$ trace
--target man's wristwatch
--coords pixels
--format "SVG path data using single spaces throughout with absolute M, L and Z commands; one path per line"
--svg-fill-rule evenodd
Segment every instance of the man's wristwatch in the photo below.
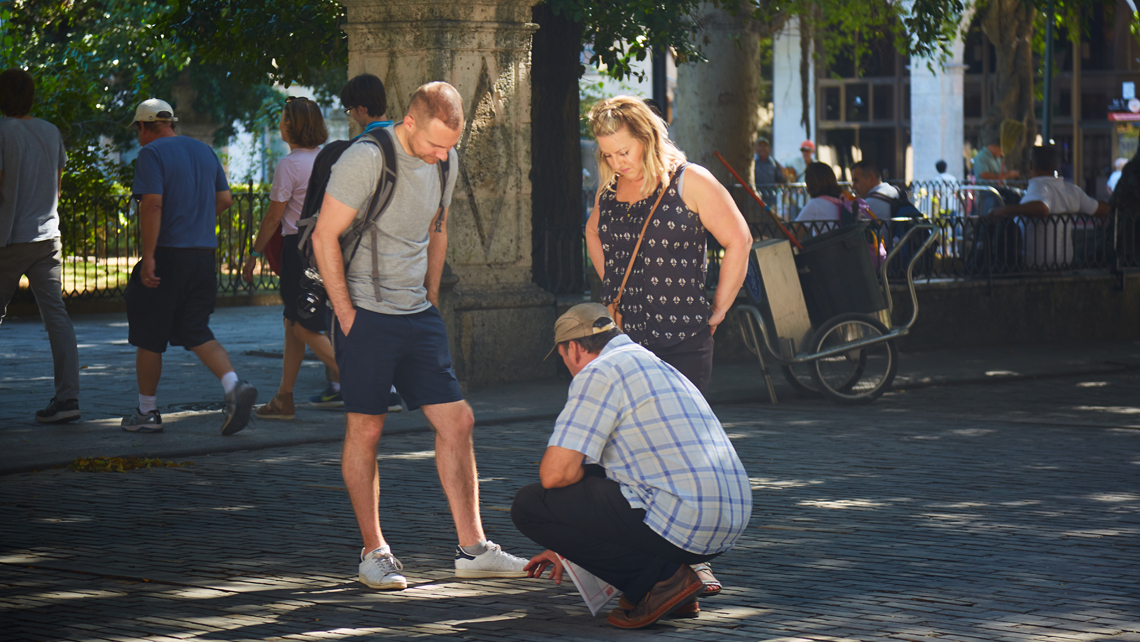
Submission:
M 262 253 L 256 251 L 251 248 L 249 252 L 250 257 L 259 258 L 262 256 Z

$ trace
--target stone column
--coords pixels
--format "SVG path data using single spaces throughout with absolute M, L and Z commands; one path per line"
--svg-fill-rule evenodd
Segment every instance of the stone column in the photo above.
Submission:
M 816 126 L 816 106 L 815 65 L 812 59 L 812 42 L 802 42 L 800 28 L 801 24 L 799 19 L 789 19 L 784 26 L 773 38 L 773 103 L 774 111 L 772 152 L 776 159 L 782 163 L 800 155 L 799 146 L 805 139 L 811 139 L 819 146 L 820 142 Z M 806 65 L 807 77 L 806 88 L 803 81 L 803 65 Z M 805 124 L 805 99 L 807 103 Z
M 675 113 L 671 135 L 690 161 L 706 167 L 725 187 L 737 182 L 713 154 L 717 150 L 750 184 L 753 173 L 753 146 L 760 121 L 759 87 L 760 77 L 759 35 L 750 28 L 750 19 L 734 17 L 724 10 L 705 2 L 699 10 L 703 41 L 702 50 L 709 62 L 678 65 L 677 70 L 677 84 L 675 92 Z
M 946 160 L 948 172 L 960 180 L 964 179 L 964 74 L 965 66 L 962 62 L 963 45 L 960 39 L 954 43 L 952 57 L 944 63 L 924 58 L 911 58 L 911 144 L 913 151 L 913 181 L 933 181 L 937 176 L 935 165 L 938 160 Z
M 454 85 L 463 97 L 466 113 L 465 127 L 457 149 L 459 157 L 455 195 L 450 206 L 448 262 L 458 281 L 450 297 L 452 310 L 444 312 L 449 321 L 452 355 L 459 378 L 473 386 L 554 376 L 554 364 L 541 361 L 553 343 L 554 297 L 531 283 L 532 226 L 531 219 L 530 47 L 535 25 L 529 22 L 534 0 L 475 0 L 467 3 L 450 0 L 339 0 L 347 9 L 346 31 L 349 42 L 349 77 L 368 72 L 382 79 L 388 92 L 389 116 L 398 119 L 404 115 L 412 92 L 423 83 L 440 79 Z

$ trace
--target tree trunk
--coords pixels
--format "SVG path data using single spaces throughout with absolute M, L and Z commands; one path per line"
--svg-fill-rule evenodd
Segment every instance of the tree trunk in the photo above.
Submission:
M 583 291 L 583 250 L 581 228 L 583 222 L 581 156 L 579 125 L 579 75 L 582 33 L 582 24 L 554 15 L 547 3 L 533 7 L 533 20 L 540 26 L 533 38 L 531 65 L 532 98 L 531 117 L 532 170 L 531 174 L 534 242 L 533 249 L 534 280 L 542 287 L 557 294 Z
M 748 26 L 745 18 L 736 18 L 710 4 L 704 4 L 701 10 L 703 33 L 702 49 L 709 61 L 678 66 L 673 138 L 690 160 L 709 169 L 725 186 L 730 186 L 736 181 L 713 154 L 718 150 L 738 173 L 748 181 L 753 167 L 753 146 L 760 123 L 760 77 L 759 34 Z
M 999 139 L 1002 120 L 1009 119 L 1023 122 L 1026 126 L 1025 134 L 1015 149 L 1005 157 L 1006 169 L 1016 169 L 1026 176 L 1029 150 L 1037 134 L 1034 105 L 1034 72 L 1031 43 L 1036 9 L 1022 0 L 989 0 L 981 25 L 982 31 L 995 47 L 996 59 L 995 79 L 996 95 L 983 123 L 981 146 Z

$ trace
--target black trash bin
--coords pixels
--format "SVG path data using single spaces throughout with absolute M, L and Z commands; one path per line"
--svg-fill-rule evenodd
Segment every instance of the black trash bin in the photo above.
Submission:
M 795 261 L 810 319 L 814 327 L 818 328 L 828 320 L 841 314 L 855 312 L 873 314 L 887 307 L 870 259 L 870 247 L 864 222 L 830 231 L 802 241 L 803 249 L 796 254 Z

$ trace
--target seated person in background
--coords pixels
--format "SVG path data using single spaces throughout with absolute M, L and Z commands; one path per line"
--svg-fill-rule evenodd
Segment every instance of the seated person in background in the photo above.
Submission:
M 843 199 L 843 192 L 831 167 L 825 163 L 817 162 L 812 162 L 807 167 L 804 174 L 806 189 L 810 198 L 796 218 L 796 222 L 817 221 L 826 221 L 839 222 L 845 206 L 849 212 L 851 208 L 850 202 Z
M 690 565 L 708 561 L 732 547 L 750 522 L 751 491 L 748 477 L 726 433 L 700 392 L 686 377 L 620 332 L 604 306 L 586 302 L 573 307 L 555 322 L 556 349 L 573 376 L 566 406 L 558 417 L 540 466 L 540 483 L 519 489 L 511 510 L 512 521 L 523 534 L 548 549 L 533 558 L 526 567 L 531 577 L 539 577 L 550 566 L 552 579 L 561 583 L 562 566 L 557 553 L 625 592 L 607 621 L 618 628 L 642 628 L 671 613 L 693 617 L 700 611 L 695 599 L 705 586 Z
M 1114 191 L 1122 175 L 1122 171 L 1129 159 L 1121 157 L 1116 159 L 1114 163 L 1114 171 L 1112 172 L 1107 180 L 1106 186 L 1109 194 L 1111 195 Z
M 1109 210 L 1108 204 L 1093 199 L 1080 188 L 1056 175 L 1058 166 L 1058 152 L 1056 146 L 1034 146 L 1030 155 L 1032 177 L 1020 204 L 1003 206 L 992 211 L 991 216 L 1024 216 L 1025 250 L 1026 265 L 1031 268 L 1062 267 L 1073 260 L 1072 223 L 1055 220 L 1041 220 L 1052 215 L 1064 215 L 1079 214 L 1106 216 Z
M 992 139 L 974 156 L 972 163 L 972 171 L 975 177 L 980 180 L 991 180 L 1014 179 L 1018 178 L 1018 172 L 1014 170 L 1002 171 L 1002 159 L 1003 153 L 998 140 Z
M 937 180 L 957 187 L 958 181 L 954 175 L 947 172 L 948 166 L 945 160 L 940 160 L 935 163 L 935 168 L 938 173 Z
M 861 160 L 851 166 L 852 187 L 858 197 L 865 199 L 873 217 L 881 221 L 890 221 L 892 202 L 900 197 L 899 191 L 893 186 L 881 181 L 880 176 L 880 169 L 872 160 Z

